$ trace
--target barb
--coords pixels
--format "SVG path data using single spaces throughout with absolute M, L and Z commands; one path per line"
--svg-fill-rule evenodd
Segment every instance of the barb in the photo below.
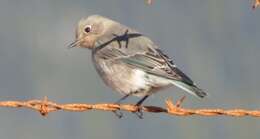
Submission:
M 182 98 L 175 103 L 175 104 L 169 99 L 166 100 L 166 108 L 163 108 L 155 106 L 141 106 L 139 107 L 132 104 L 120 104 L 122 105 L 105 103 L 95 104 L 85 104 L 81 103 L 71 104 L 59 104 L 48 100 L 45 96 L 43 100 L 39 100 L 17 101 L 1 101 L 0 103 L 0 107 L 24 108 L 26 108 L 34 110 L 39 112 L 42 116 L 46 116 L 51 112 L 59 111 L 64 110 L 62 111 L 80 112 L 92 110 L 114 111 L 119 110 L 134 112 L 141 110 L 145 112 L 158 113 L 164 113 L 175 116 L 189 116 L 193 115 L 208 116 L 219 116 L 221 115 L 238 117 L 247 116 L 256 117 L 260 117 L 260 110 L 256 110 L 234 109 L 229 110 L 219 109 L 190 109 L 182 108 L 180 104 L 184 101 L 185 97 Z

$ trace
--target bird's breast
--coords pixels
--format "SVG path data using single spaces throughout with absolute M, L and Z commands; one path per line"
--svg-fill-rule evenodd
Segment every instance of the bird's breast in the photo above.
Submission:
M 119 63 L 107 62 L 103 61 L 100 61 L 96 62 L 96 68 L 99 74 L 106 84 L 118 92 L 125 94 L 126 94 L 138 91 L 139 90 L 148 90 L 151 88 L 150 87 L 146 79 L 146 73 L 143 71 L 136 69 L 131 68 L 123 64 Z

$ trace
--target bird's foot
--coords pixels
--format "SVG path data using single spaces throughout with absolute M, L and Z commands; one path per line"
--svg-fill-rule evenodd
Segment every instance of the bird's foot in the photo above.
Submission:
M 116 110 L 112 112 L 116 115 L 117 118 L 121 119 L 123 116 L 123 114 L 121 110 Z
M 137 111 L 133 112 L 139 119 L 143 119 L 143 112 L 141 108 L 140 109 L 140 105 L 136 106 L 138 107 Z

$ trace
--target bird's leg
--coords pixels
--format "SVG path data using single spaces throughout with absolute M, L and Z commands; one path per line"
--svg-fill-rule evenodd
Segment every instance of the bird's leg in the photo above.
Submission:
M 119 104 L 124 100 L 132 94 L 130 93 L 129 93 L 125 95 L 117 101 L 114 103 Z
M 136 106 L 140 106 L 148 97 L 150 95 L 146 95 L 135 104 Z
M 117 101 L 114 103 L 120 105 L 121 101 L 125 100 L 125 99 L 131 95 L 131 93 L 125 95 Z M 123 113 L 119 110 L 114 111 L 112 112 L 116 114 L 115 115 L 119 118 L 122 118 L 123 117 Z
M 139 110 L 134 113 L 141 119 L 143 118 L 143 113 L 141 109 L 140 108 L 141 105 L 149 96 L 150 95 L 146 95 L 136 103 L 135 106 L 140 107 L 137 109 Z

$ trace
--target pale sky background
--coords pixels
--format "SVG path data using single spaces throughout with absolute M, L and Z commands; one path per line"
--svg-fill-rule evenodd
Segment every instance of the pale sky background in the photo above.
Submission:
M 142 32 L 148 36 L 172 57 L 177 65 L 181 69 L 210 94 L 206 99 L 200 100 L 175 88 L 171 88 L 154 95 L 145 102 L 146 105 L 164 106 L 164 100 L 168 98 L 177 99 L 185 94 L 187 98 L 182 106 L 192 108 L 240 108 L 255 109 L 260 108 L 260 73 L 260 53 L 260 27 L 260 9 L 251 10 L 251 2 L 247 0 L 174 0 L 155 1 L 151 6 L 146 5 L 143 0 L 58 0 L 0 0 L 0 95 L 0 101 L 12 100 L 40 99 L 47 95 L 50 100 L 62 103 L 80 102 L 85 103 L 116 102 L 121 96 L 106 87 L 96 72 L 92 64 L 90 51 L 86 49 L 66 49 L 67 45 L 74 40 L 74 32 L 78 21 L 82 18 L 94 14 L 106 16 Z M 230 139 L 242 139 L 246 138 L 259 139 L 260 119 L 248 117 L 243 118 L 225 117 L 202 117 L 198 116 L 182 117 L 168 116 L 164 114 L 156 114 L 144 113 L 144 119 L 140 120 L 133 113 L 124 113 L 124 118 L 119 119 L 109 112 L 95 111 L 81 113 L 63 112 L 51 113 L 48 117 L 44 118 L 34 111 L 23 109 L 0 108 L 0 134 L 3 139 L 95 139 L 103 138 L 108 139 L 136 139 L 140 138 L 153 139 Z M 132 97 L 125 102 L 135 103 L 138 98 Z

